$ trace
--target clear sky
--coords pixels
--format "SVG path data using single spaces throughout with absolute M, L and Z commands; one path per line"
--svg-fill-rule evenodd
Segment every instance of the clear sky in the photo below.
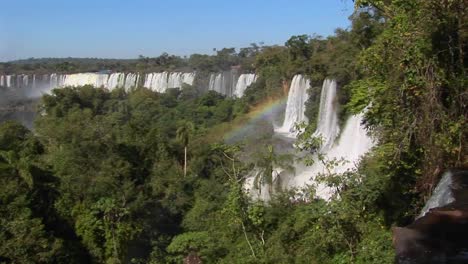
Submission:
M 164 52 L 179 55 L 186 55 L 194 53 L 212 53 L 213 48 L 234 47 L 244 47 L 254 42 L 265 42 L 265 44 L 283 44 L 291 35 L 306 34 L 311 35 L 315 33 L 324 36 L 331 35 L 336 27 L 349 27 L 348 16 L 353 12 L 353 3 L 349 0 L 234 0 L 230 1 L 216 0 L 0 0 L 0 61 L 4 61 L 34 57 L 89 57 L 112 58 L 135 58 L 139 55 L 150 56 L 157 56 Z

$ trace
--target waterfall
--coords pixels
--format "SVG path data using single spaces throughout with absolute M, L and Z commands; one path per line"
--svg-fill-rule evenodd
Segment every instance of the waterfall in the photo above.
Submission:
M 244 190 L 249 193 L 252 199 L 256 200 L 260 200 L 267 201 L 271 199 L 271 196 L 270 189 L 274 190 L 276 188 L 272 187 L 271 188 L 266 184 L 262 184 L 259 189 L 256 189 L 254 185 L 255 179 L 257 177 L 261 177 L 261 175 L 262 171 L 257 168 L 254 168 L 247 177 L 245 182 L 244 185 Z M 281 174 L 284 170 L 278 167 L 273 169 L 272 174 L 272 181 L 273 185 L 276 185 L 275 181 L 279 180 L 279 178 Z
M 316 130 L 313 136 L 320 136 L 323 140 L 320 152 L 325 156 L 324 161 L 334 161 L 344 160 L 329 171 L 323 162 L 319 160 L 317 156 L 314 157 L 315 163 L 311 166 L 307 166 L 301 162 L 295 164 L 296 170 L 295 175 L 289 176 L 289 180 L 285 182 L 285 188 L 303 187 L 309 184 L 315 184 L 316 188 L 316 195 L 324 199 L 330 199 L 333 194 L 333 190 L 323 184 L 315 182 L 315 178 L 318 174 L 333 173 L 342 173 L 355 168 L 361 157 L 369 151 L 374 145 L 374 141 L 369 137 L 367 132 L 362 124 L 363 114 L 353 115 L 346 121 L 341 135 L 336 144 L 335 141 L 339 133 L 338 119 L 336 103 L 337 93 L 337 84 L 335 80 L 326 79 L 323 83 L 321 93 L 319 111 Z M 304 114 L 305 108 L 305 103 L 308 98 L 306 91 L 310 85 L 308 80 L 300 75 L 296 75 L 293 79 L 288 96 L 284 122 L 282 127 L 276 129 L 276 132 L 290 136 L 294 136 L 298 133 L 294 129 L 295 123 L 307 120 Z
M 7 88 L 11 87 L 11 82 L 12 76 L 11 75 L 7 75 L 6 78 L 6 87 L 9 87 Z
M 168 83 L 167 88 L 180 88 L 182 87 L 184 83 L 191 85 L 192 85 L 194 80 L 195 74 L 193 73 L 182 73 L 176 72 L 178 73 L 173 73 L 169 74 Z
M 219 93 L 224 95 L 228 95 L 227 87 L 226 87 L 224 79 L 223 73 L 218 73 L 216 74 L 211 74 L 210 77 L 209 86 L 209 90 L 215 91 Z
M 29 84 L 29 76 L 27 75 L 22 75 L 22 83 L 23 87 L 27 87 Z
M 169 88 L 181 88 L 184 83 L 192 85 L 195 77 L 195 73 L 185 73 L 175 72 L 171 73 L 167 72 L 160 73 L 148 73 L 145 77 L 144 87 L 161 93 L 165 92 Z
M 109 75 L 107 82 L 105 85 L 106 88 L 110 90 L 112 90 L 116 88 L 120 88 L 124 87 L 125 83 L 125 74 L 123 73 L 113 73 Z
M 91 85 L 95 87 L 102 87 L 107 88 L 107 82 L 109 77 L 107 74 L 93 73 L 76 73 L 78 74 L 74 74 L 66 75 L 63 84 L 59 83 L 58 82 L 56 87 L 61 86 L 76 86 Z
M 341 162 L 330 170 L 331 173 L 343 173 L 349 170 L 355 169 L 361 157 L 369 151 L 374 146 L 375 142 L 369 137 L 367 132 L 362 123 L 363 117 L 363 113 L 351 116 L 347 120 L 342 133 L 337 144 L 327 151 L 323 153 L 325 158 L 324 161 L 331 161 L 344 159 L 344 163 Z M 299 172 L 288 182 L 288 187 L 302 187 L 308 184 L 316 184 L 316 196 L 329 200 L 333 194 L 333 191 L 325 185 L 316 183 L 314 178 L 319 174 L 325 174 L 329 172 L 329 169 L 322 162 L 315 158 L 315 163 L 311 166 L 305 166 L 302 164 L 297 165 L 296 171 Z
M 145 83 L 144 87 L 145 87 L 157 92 L 164 93 L 167 88 L 168 81 L 167 72 L 164 72 L 160 73 L 151 73 L 147 75 L 145 79 Z
M 320 136 L 323 140 L 321 148 L 322 151 L 330 148 L 333 144 L 339 132 L 338 119 L 336 105 L 335 107 L 337 85 L 335 80 L 326 79 L 323 84 L 321 94 L 319 112 L 317 123 L 317 128 L 313 136 Z
M 74 87 L 88 85 L 100 88 L 105 88 L 111 90 L 118 88 L 123 88 L 127 91 L 137 87 L 140 82 L 140 74 L 136 73 L 121 73 L 117 72 L 108 74 L 104 73 L 89 73 L 63 74 L 55 74 L 35 75 L 0 75 L 0 86 L 3 87 L 23 88 L 38 89 L 42 91 L 49 92 L 55 88 L 70 86 Z M 166 72 L 160 73 L 149 73 L 144 76 L 144 87 L 160 92 L 164 92 L 168 88 L 180 88 L 185 83 L 192 86 L 195 78 L 195 73 Z
M 124 87 L 126 91 L 128 91 L 138 86 L 139 76 L 139 74 L 134 73 L 130 73 L 126 75 L 125 80 Z
M 239 77 L 236 70 L 230 70 L 232 71 L 227 71 L 220 73 L 214 73 L 210 74 L 209 85 L 209 90 L 215 91 L 226 96 L 231 97 L 233 96 L 236 89 L 236 87 Z
M 193 85 L 195 78 L 195 73 L 191 72 L 193 73 L 183 73 L 182 76 L 182 83 L 189 84 L 189 85 Z M 180 87 L 182 87 L 181 85 Z
M 241 98 L 243 95 L 246 88 L 256 81 L 257 76 L 254 74 L 241 74 L 238 79 L 236 85 L 234 89 L 233 95 L 239 98 Z
M 432 195 L 428 201 L 427 201 L 418 218 L 424 216 L 430 209 L 444 206 L 455 201 L 455 199 L 452 191 L 453 177 L 453 173 L 449 171 L 446 171 L 434 190 Z
M 285 116 L 284 120 L 283 125 L 275 130 L 276 132 L 287 135 L 294 138 L 297 134 L 295 127 L 295 123 L 306 122 L 308 121 L 304 114 L 305 110 L 305 104 L 308 99 L 307 89 L 310 87 L 310 81 L 301 75 L 295 75 L 292 81 L 289 92 L 288 97 Z
M 50 77 L 50 90 L 54 88 L 59 86 L 59 81 L 58 81 L 59 79 L 57 75 L 58 74 L 51 74 Z
M 343 158 L 347 162 L 334 168 L 334 173 L 342 173 L 350 169 L 355 168 L 361 157 L 369 151 L 376 143 L 368 136 L 368 132 L 362 124 L 363 120 L 363 113 L 360 114 L 349 117 L 345 124 L 344 129 L 340 137 L 337 145 L 333 147 L 330 151 L 326 153 L 329 159 L 339 159 Z

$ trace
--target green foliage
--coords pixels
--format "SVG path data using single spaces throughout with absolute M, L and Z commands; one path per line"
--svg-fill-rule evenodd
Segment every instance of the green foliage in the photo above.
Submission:
M 293 158 L 291 155 L 283 154 L 276 154 L 273 145 L 268 145 L 263 153 L 259 153 L 255 155 L 259 157 L 256 163 L 256 167 L 257 171 L 254 181 L 254 187 L 257 189 L 261 189 L 261 186 L 265 185 L 269 186 L 270 192 L 272 194 L 273 186 L 277 190 L 279 190 L 279 186 L 281 185 L 278 168 L 280 168 L 289 172 L 293 172 L 295 168 L 291 165 L 293 162 Z M 276 175 L 275 179 L 272 178 Z
M 263 43 L 253 43 L 248 47 L 240 48 L 238 52 L 233 48 L 224 48 L 216 51 L 216 55 L 192 54 L 189 58 L 169 54 L 165 52 L 157 57 L 146 57 L 142 55 L 134 59 L 111 59 L 89 58 L 32 58 L 2 63 L 0 63 L 0 72 L 6 74 L 35 74 L 60 73 L 65 74 L 69 73 L 88 72 L 110 71 L 119 72 L 137 72 L 141 73 L 169 71 L 183 71 L 212 72 L 216 72 L 228 70 L 233 66 L 241 65 L 243 70 L 248 72 L 254 69 L 252 66 L 256 56 L 263 48 Z
M 15 174 L 32 193 L 38 192 L 43 180 L 36 182 L 37 177 L 33 174 L 35 161 L 40 156 L 41 165 L 49 168 L 60 181 L 54 188 L 60 193 L 56 201 L 49 204 L 54 212 L 69 225 L 74 236 L 80 239 L 93 261 L 100 262 L 119 263 L 126 259 L 148 257 L 132 250 L 137 244 L 152 244 L 156 251 L 165 250 L 170 241 L 167 237 L 175 234 L 181 221 L 180 214 L 184 213 L 192 202 L 193 178 L 183 179 L 181 171 L 183 156 L 179 144 L 186 146 L 190 134 L 193 153 L 203 152 L 206 145 L 196 141 L 203 139 L 204 131 L 211 126 L 231 119 L 233 102 L 212 92 L 200 97 L 179 97 L 180 92 L 175 91 L 162 95 L 143 89 L 138 89 L 129 94 L 119 90 L 109 91 L 86 87 L 59 89 L 44 97 L 41 106 L 44 115 L 38 118 L 36 125 L 37 137 L 43 145 L 35 151 L 37 139 L 28 139 L 33 136 L 24 127 L 8 123 L 0 128 L 0 143 L 4 170 Z M 192 170 L 203 178 L 208 178 L 212 167 L 195 160 Z M 176 131 L 177 124 L 186 124 L 187 129 Z M 56 229 L 66 228 L 63 221 Z M 188 109 L 194 110 L 187 116 Z
M 53 232 L 49 232 L 44 225 L 47 214 L 46 210 L 37 213 L 35 209 L 45 202 L 41 199 L 34 200 L 42 190 L 40 181 L 44 174 L 37 168 L 36 157 L 41 152 L 41 148 L 27 129 L 15 123 L 7 122 L 0 126 L 0 183 L 2 187 L 0 194 L 0 261 L 19 263 L 48 263 L 53 262 L 62 263 L 65 253 L 65 246 L 63 240 L 54 236 Z
M 465 156 L 461 128 L 466 125 L 462 117 L 466 115 L 462 92 L 466 87 L 465 67 L 462 55 L 464 51 L 463 37 L 466 43 L 466 29 L 458 26 L 464 19 L 460 12 L 463 8 L 463 1 L 451 1 L 445 4 L 438 1 L 393 1 L 389 3 L 382 1 L 364 1 L 357 4 L 374 4 L 389 21 L 382 32 L 370 47 L 361 54 L 360 63 L 366 77 L 351 85 L 352 98 L 349 107 L 355 111 L 363 107 L 366 102 L 369 106 L 365 116 L 370 127 L 379 131 L 382 142 L 391 144 L 396 148 L 387 155 L 395 170 L 403 168 L 417 180 L 416 187 L 424 196 L 429 193 L 438 173 L 445 168 L 462 164 Z M 412 161 L 417 154 L 418 164 Z
M 284 46 L 265 47 L 254 44 L 237 52 L 232 48 L 217 50 L 215 56 L 195 54 L 186 59 L 166 54 L 154 58 L 141 57 L 135 60 L 65 59 L 34 59 L 0 64 L 0 71 L 8 73 L 96 71 L 106 69 L 117 71 L 198 70 L 196 84 L 160 94 L 141 87 L 130 92 L 119 89 L 109 91 L 88 86 L 58 89 L 42 98 L 34 133 L 15 123 L 5 122 L 0 127 L 0 249 L 0 262 L 31 263 L 179 263 L 189 256 L 199 257 L 206 263 L 393 263 L 390 226 L 405 224 L 412 220 L 435 182 L 437 174 L 446 167 L 466 164 L 466 102 L 465 51 L 467 34 L 463 15 L 467 12 L 463 1 L 413 1 L 356 1 L 357 9 L 351 17 L 351 26 L 348 30 L 338 29 L 329 37 L 300 35 L 291 37 Z M 242 188 L 254 167 L 260 172 L 253 185 L 280 185 L 280 178 L 273 179 L 273 170 L 292 168 L 292 156 L 276 154 L 269 131 L 249 142 L 245 149 L 218 141 L 224 135 L 216 135 L 218 126 L 229 126 L 233 120 L 249 120 L 248 112 L 263 101 L 286 96 L 290 80 L 294 74 L 305 74 L 312 80 L 306 114 L 310 124 L 297 124 L 304 132 L 298 138 L 298 148 L 315 154 L 319 158 L 305 160 L 306 164 L 322 162 L 326 169 L 315 178 L 334 192 L 329 202 L 316 198 L 316 183 L 299 190 L 277 191 L 269 202 L 253 201 Z M 321 86 L 325 77 L 338 80 L 338 105 L 341 119 L 350 114 L 365 113 L 365 123 L 379 144 L 362 159 L 358 169 L 337 174 L 332 169 L 346 161 L 339 159 L 328 160 L 319 150 L 323 140 L 315 136 Z M 215 92 L 200 93 L 206 85 L 202 81 L 210 72 L 227 70 L 240 65 L 242 70 L 256 72 L 258 80 L 246 90 L 243 99 L 229 99 Z M 250 155 L 247 148 L 258 150 Z

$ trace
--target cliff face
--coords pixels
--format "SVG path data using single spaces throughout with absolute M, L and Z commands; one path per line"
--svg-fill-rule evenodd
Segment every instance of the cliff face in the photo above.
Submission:
M 290 84 L 288 80 L 283 80 L 282 82 L 282 86 L 283 94 L 286 95 L 290 92 L 289 91 Z

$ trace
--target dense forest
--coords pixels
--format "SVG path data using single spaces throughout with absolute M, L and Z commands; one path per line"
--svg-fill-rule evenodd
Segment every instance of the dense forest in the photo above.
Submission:
M 252 43 L 250 47 L 242 48 L 237 52 L 235 48 L 225 48 L 218 50 L 215 49 L 215 55 L 197 54 L 193 54 L 188 57 L 182 57 L 165 53 L 153 58 L 140 55 L 138 59 L 111 59 L 89 58 L 33 58 L 0 63 L 0 73 L 9 74 L 27 74 L 32 73 L 36 74 L 55 73 L 69 73 L 92 72 L 108 71 L 125 72 L 138 72 L 142 73 L 149 72 L 184 70 L 189 71 L 195 70 L 202 71 L 221 71 L 230 69 L 231 66 L 242 66 L 245 71 L 252 70 L 252 65 L 254 61 L 254 57 L 260 52 L 263 46 L 260 44 Z
M 362 1 L 357 1 L 350 28 L 336 30 L 334 35 L 326 37 L 301 35 L 292 37 L 282 46 L 253 45 L 238 52 L 234 49 L 221 49 L 215 56 L 195 55 L 185 58 L 164 54 L 156 58 L 141 57 L 134 60 L 65 59 L 35 59 L 0 64 L 0 72 L 9 73 L 75 72 L 108 70 L 123 71 L 150 71 L 188 68 L 208 72 L 228 69 L 233 66 L 258 73 L 258 80 L 248 88 L 242 98 L 227 98 L 213 91 L 202 93 L 190 85 L 161 94 L 141 87 L 128 92 L 121 89 L 109 90 L 87 86 L 56 89 L 41 98 L 33 132 L 13 121 L 0 124 L 0 258 L 0 263 L 182 263 L 385 263 L 394 263 L 391 227 L 409 224 L 419 212 L 437 183 L 441 172 L 448 168 L 467 166 L 466 139 L 467 94 L 466 61 L 466 46 L 468 42 L 467 5 L 464 0 Z M 267 173 L 282 158 L 271 150 L 268 140 L 224 142 L 222 132 L 249 118 L 249 113 L 264 102 L 284 96 L 284 87 L 296 73 L 307 75 L 311 81 L 310 98 L 307 104 L 308 125 L 299 139 L 311 143 L 316 125 L 320 87 L 325 78 L 335 78 L 339 84 L 340 119 L 365 111 L 365 126 L 378 143 L 361 161 L 357 169 L 341 174 L 324 175 L 323 182 L 337 191 L 330 201 L 315 198 L 313 185 L 306 188 L 305 199 L 296 199 L 299 190 L 280 191 L 268 202 L 253 200 L 243 189 L 244 182 L 254 166 L 262 166 Z M 258 151 L 245 159 L 246 147 L 254 148 Z M 317 149 L 314 144 L 303 144 L 311 154 Z

